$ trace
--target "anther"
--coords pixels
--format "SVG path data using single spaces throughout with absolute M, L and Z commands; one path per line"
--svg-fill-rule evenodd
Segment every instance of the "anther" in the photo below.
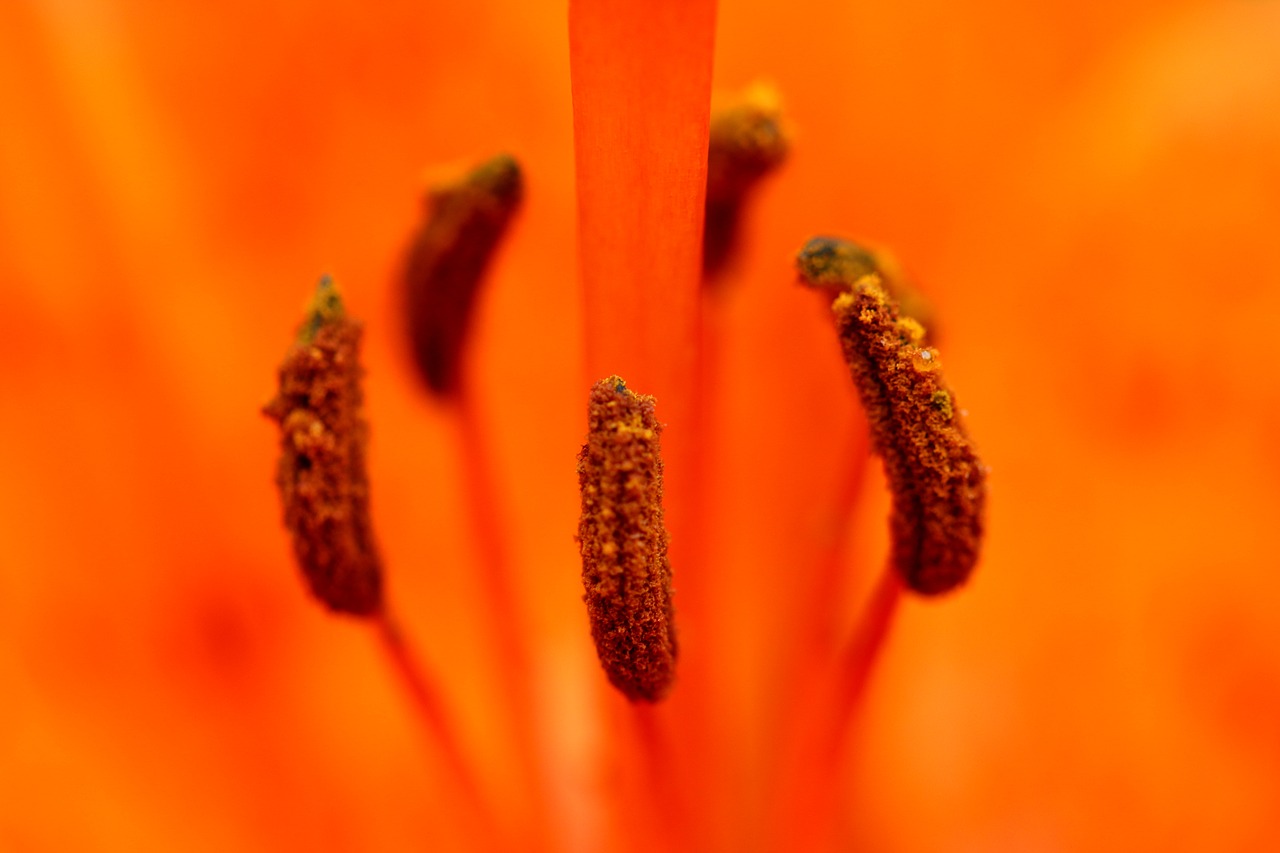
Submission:
M 741 212 L 746 199 L 755 185 L 784 161 L 789 145 L 776 92 L 764 84 L 756 84 L 735 99 L 714 106 L 710 122 L 703 262 L 704 275 L 711 278 L 723 268 L 735 248 Z
M 872 271 L 843 286 L 832 306 L 844 354 L 868 418 L 873 447 L 882 458 L 892 495 L 891 562 L 909 588 L 926 596 L 946 592 L 965 582 L 978 559 L 983 529 L 986 472 L 966 434 L 952 393 L 943 380 L 937 350 L 924 345 L 924 330 L 919 322 L 903 315 L 897 303 L 888 295 L 879 275 Z M 802 279 L 824 285 L 823 276 L 847 260 L 820 261 L 815 274 L 813 258 L 826 250 L 811 241 L 799 260 Z
M 593 639 L 609 681 L 631 700 L 657 701 L 665 696 L 673 680 L 677 648 L 673 622 L 671 578 L 662 505 L 663 473 L 654 398 L 633 393 L 617 375 L 597 382 L 591 390 L 588 409 L 588 439 L 577 460 L 582 506 L 578 536 L 582 559 L 585 596 Z
M 515 159 L 501 154 L 464 173 L 437 182 L 427 191 L 425 218 L 413 241 L 403 273 L 409 336 L 416 365 L 431 390 L 440 396 L 455 393 L 461 377 L 463 352 L 481 279 L 523 196 L 522 174 Z
M 847 288 L 863 277 L 878 272 L 879 266 L 871 251 L 849 241 L 838 238 L 819 236 L 810 239 L 799 252 L 796 259 L 797 267 L 802 280 L 809 285 L 837 289 Z
M 281 453 L 276 477 L 282 500 L 285 527 L 291 532 L 294 553 L 313 594 L 331 610 L 361 616 L 377 615 L 382 609 L 382 569 L 371 531 L 365 456 L 368 429 L 362 415 L 361 368 L 358 360 L 362 327 L 348 317 L 333 281 L 327 277 L 321 280 L 294 341 L 279 369 L 279 394 L 262 410 L 281 427 Z
M 926 331 L 924 340 L 928 343 L 937 343 L 938 332 L 931 304 L 909 280 L 892 254 L 883 250 L 873 250 L 840 238 L 821 236 L 811 238 L 797 255 L 797 267 L 801 278 L 807 285 L 835 290 L 847 289 L 863 277 L 874 273 L 878 275 L 887 293 L 898 305 L 901 315 L 918 321 Z

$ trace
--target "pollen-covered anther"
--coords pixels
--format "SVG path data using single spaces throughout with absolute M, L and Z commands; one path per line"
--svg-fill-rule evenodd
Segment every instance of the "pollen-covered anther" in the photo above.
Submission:
M 766 84 L 755 84 L 734 98 L 719 98 L 714 102 L 710 120 L 703 261 L 705 275 L 712 276 L 724 267 L 735 246 L 742 208 L 753 187 L 786 159 L 790 144 L 777 93 Z
M 593 640 L 609 681 L 632 700 L 657 701 L 664 697 L 673 681 L 677 651 L 673 620 L 671 578 L 662 505 L 663 472 L 659 439 L 662 427 L 656 419 L 654 398 L 633 393 L 618 376 L 612 376 L 593 385 L 588 406 L 588 439 L 577 460 L 582 509 L 578 535 L 582 560 L 583 584 Z
M 276 477 L 282 500 L 285 525 L 291 535 L 295 555 L 313 594 L 331 610 L 362 616 L 378 615 L 382 607 L 382 570 L 370 527 L 365 452 L 368 429 L 362 415 L 361 370 L 358 357 L 362 327 L 347 316 L 334 283 L 327 277 L 321 281 L 294 342 L 279 369 L 279 392 L 263 411 L 281 426 L 281 453 Z
M 937 350 L 922 346 L 923 330 L 917 321 L 902 315 L 896 302 L 889 297 L 878 275 L 873 273 L 862 277 L 838 295 L 832 306 L 843 351 L 868 418 L 873 447 L 882 458 L 892 496 L 891 533 L 891 563 L 909 588 L 924 595 L 942 594 L 965 582 L 978 559 L 983 531 L 986 471 L 966 434 L 954 396 L 944 382 Z
M 900 315 L 917 321 L 925 332 L 925 341 L 937 342 L 938 334 L 932 306 L 909 279 L 892 253 L 879 249 L 874 250 L 841 238 L 820 236 L 810 239 L 797 255 L 796 263 L 800 281 L 810 287 L 837 291 L 850 288 L 864 276 L 874 274 L 878 276 L 888 297 L 897 303 Z
M 810 239 L 796 256 L 796 265 L 801 281 L 810 286 L 840 290 L 851 287 L 858 280 L 879 270 L 878 262 L 870 251 L 850 241 L 832 237 L 819 236 Z
M 509 155 L 499 155 L 459 174 L 448 174 L 433 181 L 425 199 L 425 217 L 409 251 L 404 270 L 405 313 L 414 360 L 429 388 L 438 395 L 454 393 L 461 378 L 463 355 L 479 284 L 523 197 L 523 181 L 519 164 Z

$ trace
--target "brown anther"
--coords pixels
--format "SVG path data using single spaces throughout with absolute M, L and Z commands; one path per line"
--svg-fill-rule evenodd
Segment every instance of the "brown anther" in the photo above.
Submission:
M 518 164 L 511 156 L 501 155 L 485 162 L 462 175 L 445 179 L 432 186 L 426 197 L 426 215 L 410 249 L 404 271 L 408 332 L 415 362 L 431 391 L 444 396 L 455 392 L 461 377 L 462 353 L 467 338 L 480 281 L 523 196 L 522 175 Z
M 284 511 L 284 524 L 291 534 L 295 555 L 313 594 L 332 610 L 360 616 L 378 615 L 382 607 L 382 569 L 371 531 L 365 456 L 368 428 L 362 416 L 361 369 L 358 360 L 362 327 L 348 317 L 332 280 L 322 278 L 296 339 L 279 369 L 279 393 L 262 411 L 281 426 L 281 453 L 276 476 Z
M 909 588 L 924 595 L 942 594 L 965 582 L 978 559 L 983 531 L 986 472 L 965 432 L 954 396 L 943 380 L 938 352 L 924 344 L 924 329 L 918 321 L 904 315 L 886 291 L 879 276 L 874 271 L 859 278 L 840 292 L 833 304 L 840 341 L 868 419 L 873 447 L 881 455 L 892 495 L 891 534 L 891 563 Z
M 783 162 L 788 152 L 789 142 L 782 120 L 777 94 L 769 87 L 758 83 L 733 100 L 714 105 L 710 121 L 703 257 L 704 274 L 709 280 L 723 268 L 734 250 L 743 206 L 751 190 L 760 180 Z
M 901 315 L 916 319 L 926 329 L 924 341 L 930 344 L 936 343 L 939 337 L 931 304 L 910 281 L 895 258 L 889 252 L 869 249 L 844 239 L 831 237 L 814 237 L 809 240 L 797 255 L 796 263 L 801 280 L 810 286 L 838 290 L 850 288 L 861 278 L 872 273 L 877 274 L 890 297 L 897 303 Z
M 654 398 L 633 393 L 617 375 L 595 383 L 590 394 L 588 439 L 579 456 L 578 468 L 582 507 L 578 536 L 582 558 L 585 596 L 593 639 L 609 681 L 632 700 L 658 701 L 664 697 L 673 681 L 677 651 L 673 619 L 671 578 L 662 505 L 663 473 Z

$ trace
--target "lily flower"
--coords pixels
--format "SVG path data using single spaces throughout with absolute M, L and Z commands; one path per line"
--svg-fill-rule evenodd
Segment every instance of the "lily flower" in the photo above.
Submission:
M 1280 313 L 1280 53 L 1280 14 L 1268 3 L 954 4 L 573 1 L 568 10 L 507 3 L 164 4 L 146 0 L 0 3 L 0 721 L 0 848 L 17 850 L 784 849 L 957 850 L 1270 849 L 1280 837 L 1280 642 L 1274 550 L 1280 394 L 1267 328 Z M 963 589 L 940 599 L 901 598 L 885 583 L 892 495 L 877 466 L 828 308 L 795 284 L 794 253 L 818 233 L 890 248 L 946 329 L 939 349 L 992 481 L 983 559 Z M 271 482 L 278 446 L 261 409 L 307 293 L 323 272 L 336 276 L 350 315 L 362 322 L 369 509 L 409 671 L 431 688 L 446 725 L 426 727 L 382 645 L 358 621 L 332 615 L 305 596 Z M 597 659 L 582 595 L 577 472 L 591 384 L 615 374 L 655 403 L 662 434 L 679 664 L 666 699 L 637 707 L 611 687 Z M 523 165 L 524 201 L 472 305 L 459 406 L 423 391 L 397 287 L 427 165 L 473 162 L 505 150 Z M 794 134 L 785 166 L 754 190 L 715 289 L 700 287 L 709 98 L 762 78 L 777 88 Z M 828 677 L 833 653 L 871 648 L 836 739 L 811 741 L 850 682 Z M 495 624 L 488 565 L 501 563 L 518 623 L 518 661 Z

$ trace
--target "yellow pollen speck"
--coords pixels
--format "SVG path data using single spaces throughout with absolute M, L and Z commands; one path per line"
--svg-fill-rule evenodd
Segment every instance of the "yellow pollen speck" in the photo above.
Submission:
M 907 317 L 901 317 L 895 325 L 903 336 L 904 341 L 914 346 L 918 346 L 923 342 L 925 334 L 925 330 L 922 324 L 913 318 Z

